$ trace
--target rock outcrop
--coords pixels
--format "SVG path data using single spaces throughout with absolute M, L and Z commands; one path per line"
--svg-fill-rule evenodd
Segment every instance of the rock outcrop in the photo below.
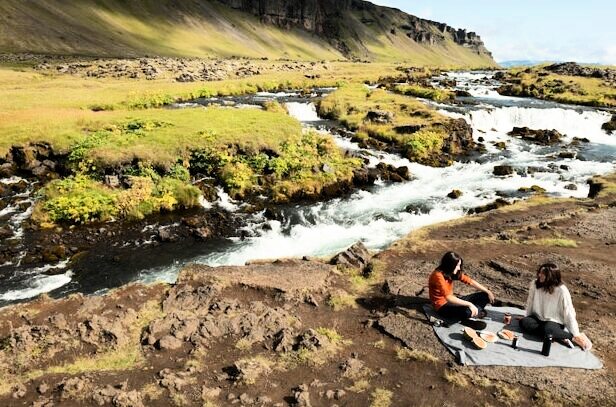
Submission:
M 218 0 L 230 7 L 247 12 L 259 17 L 262 21 L 286 28 L 298 27 L 328 39 L 341 51 L 346 54 L 350 53 L 349 43 L 359 37 L 359 30 L 350 23 L 350 15 L 361 14 L 360 22 L 365 25 L 391 26 L 388 34 L 394 35 L 399 32 L 403 33 L 410 39 L 417 43 L 431 46 L 444 45 L 448 39 L 459 45 L 491 58 L 491 54 L 485 47 L 479 35 L 462 29 L 456 29 L 445 24 L 419 18 L 405 13 L 396 9 L 380 6 L 361 0 L 296 0 L 283 2 L 276 0 Z M 344 38 L 343 33 L 350 33 L 351 38 Z

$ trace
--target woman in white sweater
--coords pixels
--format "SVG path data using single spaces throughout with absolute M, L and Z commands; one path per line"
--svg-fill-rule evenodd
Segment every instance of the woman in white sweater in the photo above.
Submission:
M 572 340 L 584 350 L 590 349 L 592 344 L 585 334 L 581 333 L 576 320 L 576 314 L 569 291 L 566 286 L 562 283 L 561 274 L 558 266 L 552 263 L 547 263 L 540 266 L 537 273 L 537 279 L 531 283 L 526 306 L 526 317 L 520 321 L 520 326 L 525 333 L 539 335 L 543 338 L 550 336 L 555 340 L 567 343 Z

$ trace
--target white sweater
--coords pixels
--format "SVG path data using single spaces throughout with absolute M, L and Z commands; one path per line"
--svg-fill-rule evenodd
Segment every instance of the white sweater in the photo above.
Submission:
M 549 293 L 543 289 L 537 289 L 534 280 L 530 285 L 526 308 L 526 316 L 534 315 L 542 321 L 552 321 L 564 325 L 574 337 L 580 334 L 579 328 L 576 319 L 576 314 L 569 291 L 564 284 L 555 287 L 553 293 Z

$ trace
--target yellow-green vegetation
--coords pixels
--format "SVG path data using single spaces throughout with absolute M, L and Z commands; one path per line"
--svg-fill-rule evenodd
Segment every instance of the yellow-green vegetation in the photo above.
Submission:
M 448 90 L 439 89 L 426 87 L 418 85 L 411 85 L 407 84 L 405 85 L 396 85 L 393 90 L 404 95 L 418 97 L 433 100 L 439 102 L 449 102 L 455 100 L 455 94 Z
M 340 311 L 349 308 L 357 308 L 357 295 L 353 295 L 343 291 L 344 290 L 340 290 L 330 295 L 327 300 L 327 304 L 335 311 Z
M 157 400 L 161 398 L 164 392 L 163 388 L 157 383 L 147 383 L 140 391 L 146 401 L 153 401 Z
M 566 401 L 559 396 L 553 393 L 543 390 L 545 391 L 537 391 L 534 398 L 534 402 L 536 406 L 541 407 L 562 407 L 566 405 L 570 405 L 572 403 Z
M 379 349 L 385 349 L 386 345 L 385 341 L 381 339 L 381 340 L 373 342 L 372 345 L 374 348 Z
M 393 392 L 389 390 L 382 388 L 377 388 L 371 393 L 370 400 L 371 402 L 370 407 L 388 407 L 392 405 Z
M 114 218 L 139 218 L 158 211 L 193 206 L 197 203 L 196 189 L 189 185 L 189 172 L 210 176 L 237 198 L 251 192 L 269 195 L 274 201 L 286 201 L 295 196 L 311 197 L 320 194 L 323 188 L 337 182 L 350 182 L 354 170 L 363 164 L 359 159 L 345 157 L 329 137 L 313 132 L 303 132 L 299 123 L 288 115 L 283 107 L 273 102 L 264 110 L 215 108 L 159 109 L 155 106 L 186 98 L 253 92 L 260 90 L 314 85 L 296 73 L 288 74 L 289 81 L 279 74 L 265 75 L 253 81 L 235 80 L 190 85 L 156 81 L 103 80 L 76 78 L 0 69 L 0 155 L 6 154 L 12 145 L 42 142 L 50 144 L 56 153 L 65 153 L 75 173 L 74 177 L 51 184 L 43 193 L 44 202 L 37 218 L 44 222 L 84 222 Z M 143 178 L 136 183 L 139 188 L 111 190 L 101 184 L 104 175 L 111 173 Z M 356 75 L 377 79 L 378 73 L 369 68 L 361 74 L 359 66 L 348 64 L 338 72 L 322 80 L 326 83 L 336 82 L 337 78 Z M 94 112 L 88 108 L 93 105 L 112 106 L 113 110 Z M 68 195 L 61 198 L 55 191 Z
M 416 99 L 402 95 L 393 94 L 381 89 L 370 89 L 363 85 L 350 83 L 345 85 L 322 100 L 319 106 L 319 110 L 322 116 L 340 120 L 347 128 L 357 132 L 356 137 L 369 143 L 374 142 L 387 144 L 398 149 L 411 160 L 435 164 L 442 158 L 442 151 L 444 139 L 448 136 L 447 125 L 451 119 L 446 118 Z
M 433 362 L 437 362 L 438 358 L 431 354 L 427 352 L 419 350 L 406 348 L 407 347 L 397 347 L 396 350 L 396 355 L 397 359 L 404 361 L 410 361 Z
M 600 176 L 596 176 L 592 178 L 592 184 L 591 189 L 596 188 L 597 195 L 595 196 L 598 198 L 604 198 L 612 196 L 616 196 L 616 174 L 611 174 Z
M 370 383 L 368 380 L 364 379 L 360 379 L 360 380 L 355 381 L 352 386 L 348 387 L 347 390 L 348 390 L 355 393 L 362 393 L 369 389 L 370 387 Z
M 170 211 L 179 207 L 188 208 L 198 205 L 200 193 L 198 189 L 190 185 L 186 184 L 186 180 L 169 177 L 161 177 L 152 171 L 152 177 L 144 176 L 138 176 L 130 177 L 131 186 L 127 189 L 112 189 L 82 174 L 50 182 L 41 192 L 42 202 L 32 217 L 42 225 L 65 222 L 70 223 L 87 223 L 93 221 L 106 221 L 114 218 L 129 219 L 141 219 L 148 215 L 164 210 Z
M 545 66 L 530 68 L 516 68 L 509 71 L 505 79 L 506 84 L 498 89 L 499 93 L 513 96 L 532 97 L 563 103 L 601 107 L 616 107 L 616 88 L 605 80 L 598 78 L 562 75 L 545 70 Z
M 444 379 L 449 383 L 455 386 L 459 387 L 464 388 L 469 386 L 469 381 L 467 377 L 463 374 L 454 370 L 449 369 L 444 372 Z
M 242 359 L 236 362 L 236 365 L 246 367 L 245 372 L 243 370 L 239 379 L 243 383 L 249 385 L 255 384 L 257 380 L 270 373 L 275 366 L 275 362 L 261 355 L 251 357 Z
M 0 24 L 3 28 L 3 34 L 0 40 L 0 49 L 4 52 L 30 52 L 50 54 L 92 55 L 113 57 L 118 55 L 137 56 L 146 54 L 153 55 L 215 57 L 229 57 L 233 56 L 305 59 L 340 59 L 342 55 L 325 41 L 298 29 L 287 30 L 259 22 L 258 17 L 236 11 L 215 1 L 205 1 L 194 3 L 163 1 L 126 2 L 115 0 L 96 1 L 92 0 L 70 3 L 53 0 L 42 3 L 35 7 L 29 7 L 18 1 L 6 0 L 0 6 Z M 64 27 L 63 35 L 59 37 L 52 27 Z
M 241 338 L 243 339 L 238 340 L 235 345 L 235 348 L 243 352 L 250 350 L 252 347 L 253 343 L 249 340 L 245 338 Z
M 294 369 L 299 366 L 305 365 L 314 366 L 321 366 L 327 362 L 345 346 L 352 342 L 345 340 L 336 330 L 321 327 L 316 329 L 317 334 L 324 337 L 319 346 L 310 348 L 301 346 L 296 350 L 284 353 L 281 355 L 277 364 L 277 369 L 284 370 Z
M 367 272 L 363 272 L 358 268 L 348 267 L 344 266 L 338 268 L 340 272 L 348 277 L 352 290 L 356 293 L 361 293 L 365 292 L 375 285 L 382 282 L 385 264 L 381 261 L 377 259 L 373 259 L 369 265 Z
M 334 5 L 323 11 L 327 33 L 321 36 L 297 28 L 287 29 L 262 22 L 259 17 L 230 8 L 217 1 L 184 2 L 177 0 L 127 2 L 119 0 L 84 0 L 77 2 L 49 0 L 32 7 L 19 0 L 4 0 L 0 5 L 0 25 L 3 29 L 0 38 L 0 52 L 28 52 L 40 54 L 92 55 L 109 57 L 155 55 L 171 56 L 277 58 L 319 60 L 336 60 L 350 56 L 364 59 L 390 61 L 412 61 L 418 65 L 492 67 L 496 65 L 487 52 L 456 44 L 450 34 L 441 30 L 434 24 L 425 24 L 425 32 L 438 40 L 435 44 L 428 42 L 418 43 L 403 29 L 392 30 L 391 27 L 402 27 L 408 23 L 408 15 L 397 10 L 378 7 L 333 11 Z M 344 53 L 332 45 L 328 38 L 344 43 L 348 51 Z M 63 27 L 62 35 L 58 35 L 57 27 Z
M 520 390 L 504 383 L 499 382 L 494 385 L 495 392 L 494 393 L 499 401 L 500 401 L 505 405 L 509 406 L 517 404 L 520 402 L 521 398 Z
M 335 344 L 338 344 L 343 342 L 343 336 L 340 334 L 335 330 L 330 328 L 320 327 L 316 329 L 317 333 L 324 336 L 331 342 Z
M 573 248 L 577 247 L 577 243 L 575 240 L 562 238 L 545 238 L 543 239 L 538 239 L 525 241 L 524 243 L 529 244 L 545 246 L 549 246 L 569 248 Z

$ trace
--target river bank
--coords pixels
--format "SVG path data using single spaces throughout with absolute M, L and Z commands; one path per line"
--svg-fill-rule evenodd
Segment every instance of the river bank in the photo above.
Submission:
M 71 292 L 100 292 L 131 281 L 174 281 L 181 267 L 191 262 L 213 265 L 239 265 L 258 258 L 328 256 L 361 239 L 370 249 L 381 250 L 416 227 L 462 216 L 469 211 L 483 211 L 540 193 L 550 196 L 583 197 L 588 195 L 587 177 L 613 171 L 613 139 L 600 128 L 607 114 L 589 109 L 582 111 L 531 100 L 497 97 L 493 72 L 469 74 L 452 73 L 432 80 L 436 85 L 444 84 L 464 96 L 453 103 L 417 100 L 403 95 L 388 96 L 386 92 L 364 86 L 352 87 L 351 100 L 344 88 L 326 97 L 334 102 L 325 110 L 318 100 L 334 90 L 317 88 L 312 92 L 263 92 L 252 95 L 202 98 L 169 106 L 174 110 L 225 107 L 229 115 L 274 105 L 280 106 L 277 118 L 288 114 L 303 124 L 303 132 L 316 130 L 343 152 L 345 157 L 363 162 L 363 168 L 320 192 L 307 193 L 302 183 L 293 186 L 299 194 L 293 198 L 293 203 L 281 205 L 254 194 L 247 194 L 238 202 L 228 195 L 230 185 L 217 185 L 211 178 L 195 184 L 205 197 L 195 209 L 147 217 L 143 220 L 86 226 L 41 229 L 27 220 L 33 208 L 32 189 L 26 197 L 21 195 L 28 185 L 19 180 L 7 188 L 14 199 L 5 209 L 5 219 L 13 234 L 10 246 L 4 248 L 5 300 L 23 300 L 48 291 L 53 295 L 65 295 Z M 52 163 L 60 175 L 67 160 L 55 162 L 52 149 L 37 147 L 32 154 L 15 154 L 32 160 L 20 164 L 20 170 L 40 173 L 44 180 L 50 172 L 36 170 Z M 415 149 L 414 137 L 426 133 L 436 135 L 448 121 L 466 123 L 461 133 L 436 145 L 433 151 Z M 534 129 L 559 129 L 561 138 L 545 145 L 506 134 L 514 126 L 527 126 Z M 322 119 L 317 112 L 339 111 L 355 104 L 357 111 L 346 110 L 342 123 L 346 128 Z M 425 71 L 401 71 L 404 80 L 413 83 L 417 74 L 423 88 L 431 86 Z M 114 167 L 109 179 L 127 182 L 120 167 Z M 400 154 L 408 156 L 438 167 L 422 165 L 404 158 Z M 333 170 L 329 164 L 316 171 L 325 175 Z M 461 160 L 448 167 L 439 167 L 457 158 Z M 375 116 L 368 121 L 357 120 L 371 113 Z M 293 134 L 300 131 L 298 125 L 289 126 Z M 22 240 L 23 226 L 30 230 Z M 473 153 L 464 158 L 459 152 Z M 250 158 L 250 149 L 242 154 Z
M 606 248 L 616 244 L 614 177 L 594 181 L 595 199 L 531 200 L 510 207 L 420 229 L 375 256 L 359 248 L 329 262 L 311 259 L 256 262 L 248 266 L 215 268 L 193 266 L 183 269 L 175 285 L 129 285 L 101 296 L 74 295 L 58 301 L 43 297 L 30 303 L 2 309 L 0 332 L 6 344 L 1 351 L 4 402 L 13 405 L 81 404 L 146 405 L 319 405 L 340 404 L 367 405 L 381 399 L 387 405 L 455 403 L 466 407 L 480 403 L 495 405 L 608 405 L 613 402 L 615 355 L 611 346 L 614 310 L 612 272 L 615 265 Z M 554 260 L 564 269 L 564 278 L 573 296 L 580 326 L 594 341 L 594 352 L 604 361 L 604 369 L 590 372 L 567 369 L 483 368 L 456 367 L 421 315 L 427 276 L 444 250 L 456 250 L 464 256 L 466 273 L 491 286 L 500 302 L 522 304 L 537 263 Z M 575 246 L 558 243 L 574 240 Z

